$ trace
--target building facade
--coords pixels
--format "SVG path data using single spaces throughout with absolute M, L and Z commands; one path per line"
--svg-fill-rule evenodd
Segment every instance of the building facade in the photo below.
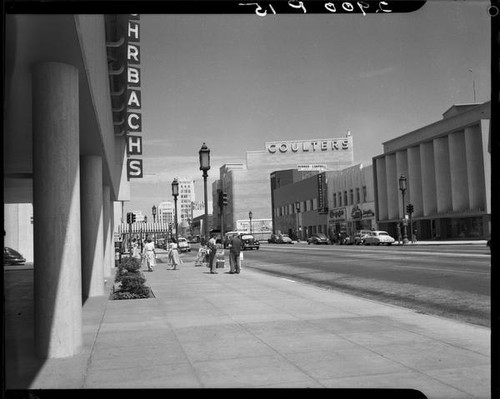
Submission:
M 127 121 L 128 68 L 126 36 L 128 27 L 139 33 L 138 15 L 86 15 L 10 14 L 5 16 L 4 167 L 4 209 L 8 210 L 21 204 L 32 205 L 32 248 L 34 288 L 35 353 L 41 358 L 65 358 L 79 353 L 82 347 L 82 305 L 87 298 L 106 294 L 114 265 L 113 233 L 116 218 L 119 222 L 123 215 L 115 215 L 115 203 L 129 201 Z M 4 220 L 5 242 L 14 243 L 21 226 L 19 218 L 9 217 Z M 139 117 L 137 113 L 131 113 L 129 120 Z
M 275 233 L 286 233 L 295 238 L 305 240 L 315 233 L 323 233 L 332 239 L 337 238 L 339 234 L 344 237 L 354 235 L 358 230 L 375 228 L 373 169 L 371 165 L 366 166 L 358 164 L 339 171 L 319 172 L 308 172 L 293 170 L 277 171 L 271 174 L 272 201 L 273 207 L 273 229 Z
M 346 236 L 353 236 L 357 230 L 370 230 L 376 228 L 373 171 L 372 165 L 359 164 L 335 173 L 327 172 L 328 200 L 328 232 L 331 237 Z
M 265 150 L 259 151 L 247 151 L 246 156 L 246 163 L 239 163 L 225 164 L 220 169 L 220 179 L 214 182 L 212 192 L 214 224 L 220 226 L 224 224 L 223 231 L 230 231 L 237 230 L 237 226 L 247 219 L 250 211 L 255 219 L 272 219 L 273 210 L 271 202 L 270 174 L 279 170 L 302 169 L 308 169 L 319 166 L 325 170 L 333 171 L 343 169 L 353 164 L 353 141 L 349 132 L 345 137 L 337 138 L 298 140 L 293 141 L 265 142 Z M 220 211 L 217 199 L 217 189 L 227 194 L 228 203 L 223 209 L 223 215 Z
M 491 162 L 489 150 L 490 118 L 490 101 L 482 104 L 455 105 L 443 114 L 443 119 L 432 124 L 383 143 L 384 153 L 373 158 L 375 189 L 376 217 L 379 227 L 394 235 L 397 224 L 408 219 L 403 208 L 403 195 L 399 188 L 398 181 L 401 175 L 407 177 L 407 189 L 404 194 L 405 204 L 413 204 L 412 224 L 418 239 L 470 239 L 487 238 L 491 230 L 490 224 L 491 210 Z

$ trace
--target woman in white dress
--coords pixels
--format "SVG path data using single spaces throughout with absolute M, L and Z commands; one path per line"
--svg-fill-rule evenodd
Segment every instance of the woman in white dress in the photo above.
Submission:
M 152 272 L 154 268 L 155 265 L 156 267 L 156 255 L 155 248 L 154 244 L 151 239 L 148 238 L 144 246 L 143 251 L 143 256 L 148 268 L 148 271 Z
M 178 245 L 174 242 L 170 245 L 170 249 L 168 255 L 169 262 L 172 266 L 168 269 L 171 270 L 177 270 L 177 267 L 181 262 L 177 246 Z

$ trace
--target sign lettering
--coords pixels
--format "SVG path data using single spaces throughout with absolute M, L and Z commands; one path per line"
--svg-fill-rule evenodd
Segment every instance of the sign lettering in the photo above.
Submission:
M 127 174 L 129 178 L 142 178 L 143 176 L 143 163 L 142 159 L 128 159 L 127 162 Z
M 134 136 L 128 135 L 127 138 L 127 154 L 130 155 L 142 155 L 142 137 L 138 136 Z
M 277 153 L 298 152 L 308 152 L 344 151 L 352 149 L 352 141 L 349 139 L 326 139 L 322 140 L 298 141 L 270 142 L 266 143 L 266 148 L 269 153 L 273 154 Z

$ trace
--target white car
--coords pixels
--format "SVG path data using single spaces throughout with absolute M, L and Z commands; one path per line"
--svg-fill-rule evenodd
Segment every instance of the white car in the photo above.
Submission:
M 178 239 L 178 243 L 177 243 L 179 251 L 182 252 L 189 252 L 191 251 L 191 247 L 189 243 L 186 238 L 181 237 L 179 238 Z
M 372 231 L 364 237 L 363 240 L 364 245 L 382 245 L 380 244 L 390 245 L 395 242 L 395 239 L 388 234 L 387 232 L 383 231 Z

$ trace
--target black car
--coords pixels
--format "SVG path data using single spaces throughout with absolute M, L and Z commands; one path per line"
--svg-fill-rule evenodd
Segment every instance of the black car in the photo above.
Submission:
M 249 234 L 243 234 L 239 236 L 242 242 L 242 250 L 251 249 L 257 249 L 257 251 L 260 247 L 260 243 L 259 242 L 253 235 Z
M 20 265 L 25 264 L 26 260 L 21 254 L 13 249 L 8 247 L 4 247 L 4 265 Z
M 329 239 L 325 234 L 321 233 L 315 233 L 317 234 L 313 234 L 308 240 L 308 244 L 324 244 L 326 245 L 330 244 L 330 240 Z

